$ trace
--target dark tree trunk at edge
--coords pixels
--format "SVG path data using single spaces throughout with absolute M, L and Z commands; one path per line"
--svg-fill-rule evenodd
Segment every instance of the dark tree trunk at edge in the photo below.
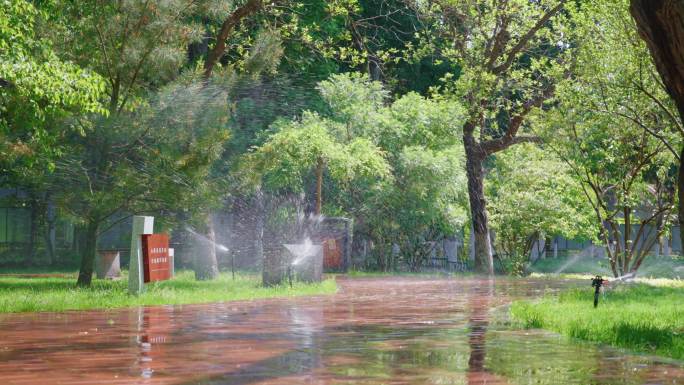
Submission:
M 678 0 L 631 0 L 630 10 L 636 22 L 639 33 L 646 43 L 667 91 L 676 103 L 680 116 L 684 119 L 684 1 Z
M 667 91 L 676 104 L 682 123 L 684 123 L 684 1 L 678 0 L 631 0 L 630 11 L 636 23 L 640 35 L 646 43 Z M 684 171 L 681 164 L 684 153 L 684 147 L 680 156 L 678 180 L 678 196 L 679 200 L 678 217 L 680 228 L 680 238 L 684 246 Z

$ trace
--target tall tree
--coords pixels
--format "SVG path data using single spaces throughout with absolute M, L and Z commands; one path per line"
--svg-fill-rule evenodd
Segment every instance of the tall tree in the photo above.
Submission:
M 613 273 L 617 276 L 636 271 L 669 226 L 674 197 L 674 167 L 678 154 L 674 147 L 679 122 L 671 120 L 669 111 L 670 105 L 665 92 L 660 85 L 645 47 L 638 38 L 632 21 L 627 12 L 626 1 L 586 3 L 569 11 L 575 25 L 569 37 L 580 44 L 574 58 L 576 66 L 573 76 L 558 87 L 558 106 L 537 123 L 542 127 L 547 126 L 548 145 L 562 157 L 581 183 L 588 201 L 594 210 L 596 231 L 600 240 L 604 243 Z
M 43 10 L 35 7 L 31 2 L 14 0 L 4 2 L 0 15 L 0 154 L 0 185 L 18 188 L 27 195 L 31 211 L 30 240 L 26 251 L 27 261 L 35 256 L 40 224 L 46 220 L 49 195 L 49 179 L 59 159 L 68 149 L 64 142 L 65 137 L 80 130 L 73 117 L 88 113 L 99 113 L 104 111 L 99 101 L 104 89 L 103 79 L 95 73 L 59 57 L 53 43 L 43 37 L 43 33 L 49 26 L 49 14 Z M 49 241 L 47 249 L 52 260 L 51 248 Z
M 616 277 L 637 271 L 660 237 L 667 229 L 673 204 L 672 155 L 664 149 L 663 144 L 629 120 L 594 112 L 590 106 L 597 101 L 586 93 L 580 93 L 563 91 L 563 102 L 557 116 L 549 116 L 547 123 L 551 126 L 548 133 L 554 137 L 554 149 L 564 160 L 581 184 L 584 194 L 594 213 L 594 222 L 599 238 L 603 242 L 613 273 Z
M 567 84 L 567 89 L 573 89 L 581 94 L 581 103 L 592 113 L 623 121 L 640 128 L 655 139 L 660 142 L 675 162 L 679 164 L 680 154 L 679 149 L 684 138 L 684 127 L 676 112 L 676 106 L 664 87 L 647 46 L 639 36 L 635 23 L 628 9 L 628 0 L 588 3 L 570 11 L 575 26 L 570 32 L 573 36 L 573 40 L 581 43 L 575 56 L 576 68 L 573 79 Z M 654 184 L 662 188 L 671 186 L 669 182 L 665 185 Z M 661 239 L 659 247 L 663 247 Z M 667 197 L 669 193 L 661 196 Z
M 208 51 L 204 63 L 202 76 L 204 84 L 208 85 L 215 67 L 220 64 L 225 55 L 228 41 L 233 38 L 232 33 L 239 27 L 243 20 L 259 12 L 264 6 L 263 1 L 259 0 L 248 0 L 242 4 L 234 4 L 230 12 L 224 16 L 224 20 L 213 38 L 214 42 L 213 46 Z M 206 235 L 210 242 L 206 251 L 202 252 L 195 256 L 195 275 L 197 279 L 202 280 L 215 279 L 218 275 L 218 263 L 215 242 L 216 237 L 212 215 L 208 211 L 204 226 L 206 229 Z
M 438 46 L 445 56 L 452 58 L 461 70 L 459 78 L 447 77 L 444 90 L 463 101 L 468 112 L 463 127 L 463 144 L 465 148 L 469 198 L 475 245 L 475 268 L 479 273 L 493 274 L 493 262 L 484 186 L 485 162 L 489 156 L 514 144 L 537 140 L 532 136 L 523 134 L 527 118 L 531 111 L 542 106 L 554 94 L 554 85 L 565 75 L 568 64 L 567 44 L 563 37 L 562 11 L 566 0 L 540 1 L 515 0 L 501 1 L 458 1 L 414 2 L 422 14 L 434 20 L 432 27 L 441 33 L 448 45 Z
M 206 205 L 200 199 L 183 208 L 180 203 L 190 196 L 208 198 L 206 181 L 201 178 L 216 157 L 216 146 L 225 140 L 228 111 L 225 88 L 196 89 L 191 72 L 179 80 L 184 89 L 173 86 L 161 89 L 177 79 L 187 59 L 186 50 L 188 44 L 201 38 L 201 26 L 193 22 L 193 16 L 203 11 L 198 2 L 191 0 L 128 2 L 93 1 L 84 3 L 69 2 L 56 7 L 49 3 L 44 6 L 54 8 L 54 30 L 49 35 L 61 48 L 61 56 L 98 72 L 106 81 L 106 116 L 80 120 L 81 134 L 66 138 L 70 148 L 56 172 L 53 185 L 60 186 L 59 199 L 75 218 L 81 222 L 85 238 L 78 281 L 79 285 L 90 285 L 98 235 L 121 213 L 157 212 L 162 209 L 205 209 Z M 185 115 L 170 118 L 169 106 L 181 102 L 174 110 Z M 177 195 L 175 201 L 169 199 L 174 188 Z M 173 132 L 183 126 L 183 136 Z M 149 97 L 158 91 L 158 97 Z
M 674 196 L 673 168 L 677 158 L 678 133 L 681 126 L 677 119 L 672 119 L 671 103 L 661 85 L 645 46 L 638 37 L 632 20 L 627 11 L 627 0 L 620 1 L 585 3 L 568 11 L 575 27 L 569 32 L 569 38 L 579 44 L 574 56 L 575 70 L 572 77 L 558 87 L 558 103 L 556 110 L 537 122 L 541 126 L 552 125 L 546 133 L 548 145 L 559 153 L 582 184 L 585 194 L 595 213 L 595 224 L 600 241 L 605 244 L 613 272 L 616 276 L 636 271 L 669 225 Z

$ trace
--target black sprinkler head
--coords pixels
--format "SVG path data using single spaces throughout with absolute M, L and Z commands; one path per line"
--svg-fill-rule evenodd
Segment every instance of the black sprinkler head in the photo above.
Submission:
M 602 287 L 605 281 L 600 275 L 596 275 L 592 280 L 592 285 L 595 289 L 594 296 L 594 307 L 596 308 L 598 305 L 599 296 L 601 285 Z

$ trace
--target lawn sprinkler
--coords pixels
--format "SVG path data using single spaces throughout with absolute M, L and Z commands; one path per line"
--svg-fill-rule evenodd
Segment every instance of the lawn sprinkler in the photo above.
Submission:
M 292 264 L 288 264 L 287 267 L 287 275 L 289 283 L 290 288 L 292 288 Z
M 592 280 L 592 285 L 595 289 L 594 296 L 594 305 L 595 309 L 598 305 L 598 304 L 600 289 L 603 285 L 608 283 L 608 281 L 603 279 L 600 275 L 596 275 Z

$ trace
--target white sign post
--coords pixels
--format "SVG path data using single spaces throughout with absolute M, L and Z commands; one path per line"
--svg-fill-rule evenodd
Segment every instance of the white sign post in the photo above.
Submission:
M 174 277 L 175 275 L 175 252 L 174 248 L 170 248 L 168 249 L 169 261 L 170 277 Z
M 128 286 L 129 294 L 137 295 L 143 292 L 144 288 L 143 253 L 142 246 L 142 239 L 141 235 L 146 234 L 153 234 L 154 217 L 148 216 L 134 216 L 133 219 L 131 244 L 129 266 L 129 282 Z

